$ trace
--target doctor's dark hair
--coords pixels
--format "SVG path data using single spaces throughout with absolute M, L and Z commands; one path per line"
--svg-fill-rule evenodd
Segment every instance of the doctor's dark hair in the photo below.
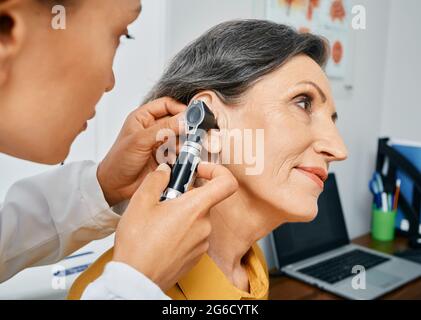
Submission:
M 173 98 L 187 105 L 193 97 L 201 91 L 208 90 L 214 91 L 225 104 L 236 104 L 244 93 L 254 85 L 259 79 L 281 67 L 293 57 L 303 54 L 308 56 L 322 67 L 326 64 L 329 53 L 329 44 L 324 38 L 307 33 L 299 33 L 290 27 L 280 24 L 263 20 L 234 20 L 217 25 L 186 47 L 173 58 L 163 75 L 145 99 L 145 103 L 165 96 Z

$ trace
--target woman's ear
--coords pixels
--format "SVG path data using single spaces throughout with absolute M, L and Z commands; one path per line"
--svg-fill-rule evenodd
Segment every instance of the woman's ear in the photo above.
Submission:
M 13 64 L 14 59 L 22 47 L 24 40 L 24 20 L 21 16 L 20 5 L 19 7 L 20 1 L 14 1 L 10 0 L 0 4 L 0 86 L 6 82 L 9 76 L 10 70 Z
M 208 90 L 209 91 L 204 91 L 194 96 L 193 100 L 200 100 L 205 102 L 215 116 L 219 129 L 213 129 L 208 133 L 207 138 L 205 142 L 204 147 L 209 153 L 215 155 L 219 154 L 222 150 L 222 141 L 221 130 L 226 128 L 227 120 L 227 115 L 224 109 L 225 105 L 224 104 L 216 93 Z
M 215 116 L 219 129 L 223 129 L 227 128 L 228 120 L 228 116 L 225 109 L 226 107 L 222 100 L 220 98 L 215 92 L 208 90 L 199 93 L 194 96 L 192 100 L 200 100 L 206 103 L 206 104 L 210 109 Z

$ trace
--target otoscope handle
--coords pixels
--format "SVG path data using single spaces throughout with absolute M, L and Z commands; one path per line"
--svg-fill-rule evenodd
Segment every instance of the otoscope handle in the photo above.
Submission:
M 187 142 L 183 147 L 178 157 L 176 162 L 173 167 L 171 172 L 171 176 L 169 184 L 167 188 L 163 194 L 160 201 L 163 201 L 176 198 L 180 196 L 184 193 L 188 191 L 194 181 L 196 173 L 197 167 L 200 162 L 201 145 L 193 142 Z

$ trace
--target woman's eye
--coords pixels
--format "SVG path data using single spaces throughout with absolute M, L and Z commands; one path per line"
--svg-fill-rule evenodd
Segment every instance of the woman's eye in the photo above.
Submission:
M 311 112 L 312 106 L 312 101 L 311 97 L 307 96 L 300 96 L 302 97 L 298 97 L 298 98 L 296 101 L 296 105 L 303 109 L 304 110 L 308 112 Z

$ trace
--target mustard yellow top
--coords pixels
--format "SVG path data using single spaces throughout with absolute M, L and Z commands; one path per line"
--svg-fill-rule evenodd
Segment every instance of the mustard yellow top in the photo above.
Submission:
M 264 256 L 259 246 L 255 243 L 246 255 L 243 260 L 249 279 L 250 292 L 246 292 L 239 289 L 234 286 L 208 255 L 204 255 L 195 267 L 192 268 L 185 276 L 180 279 L 176 285 L 166 292 L 169 297 L 175 300 L 259 300 L 268 299 L 269 287 L 269 282 L 268 271 Z M 113 252 L 113 248 L 105 253 L 77 278 L 69 292 L 68 299 L 73 300 L 79 300 L 87 286 L 101 275 L 107 263 L 112 260 Z

